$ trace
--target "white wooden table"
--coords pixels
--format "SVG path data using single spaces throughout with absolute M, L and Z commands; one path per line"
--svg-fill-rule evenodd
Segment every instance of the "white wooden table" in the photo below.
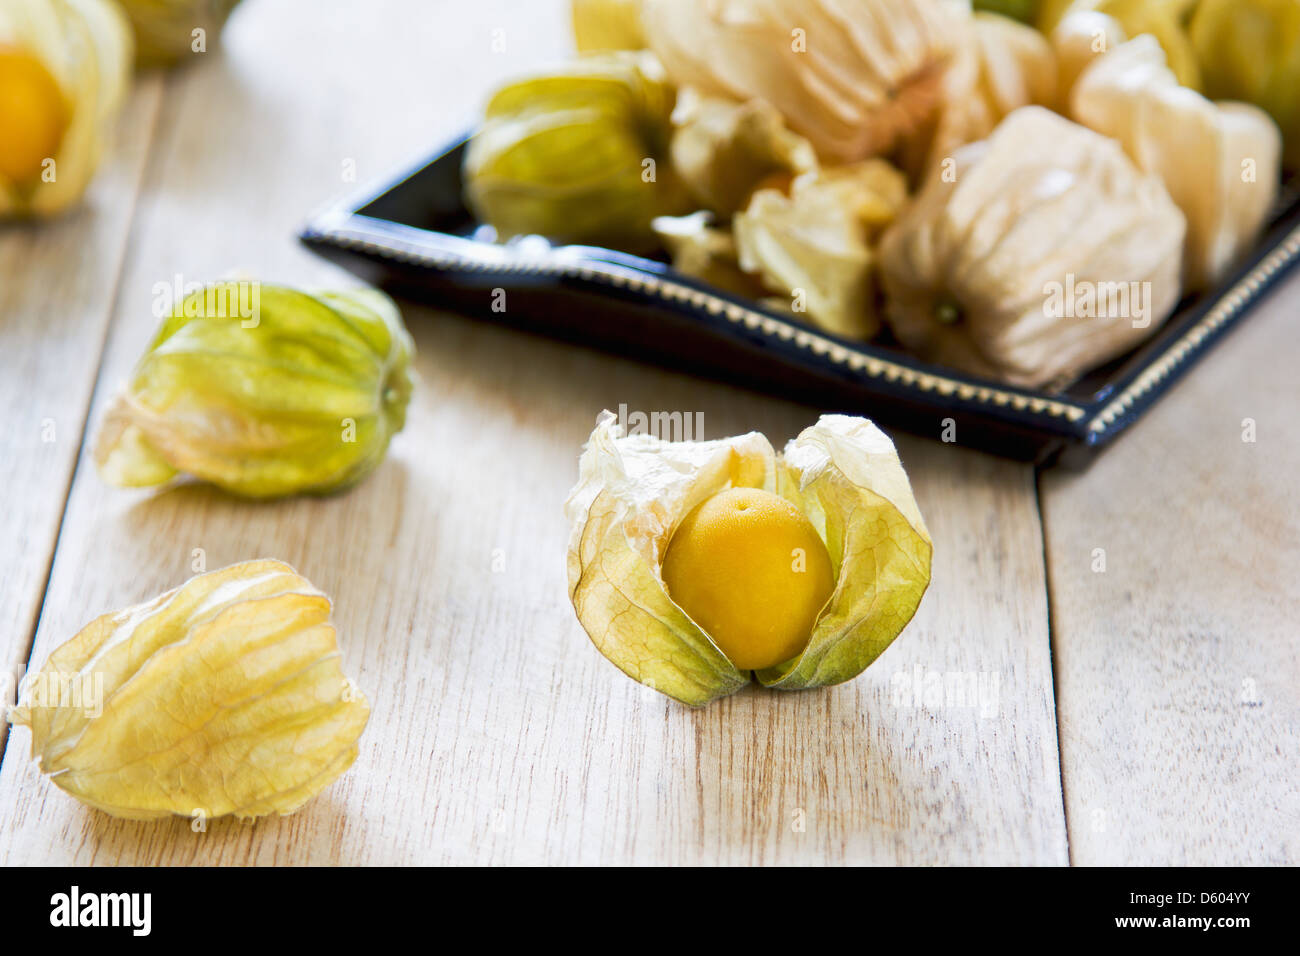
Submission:
M 1046 472 L 905 435 L 898 443 L 935 541 L 934 583 L 915 621 L 863 677 L 841 687 L 796 695 L 749 691 L 694 712 L 628 682 L 589 645 L 565 599 L 563 499 L 575 476 L 578 450 L 602 407 L 702 410 L 709 438 L 759 428 L 779 445 L 816 417 L 817 411 L 409 304 L 421 380 L 403 432 L 374 476 L 343 498 L 250 505 L 197 486 L 141 495 L 103 486 L 86 457 L 84 439 L 152 334 L 154 284 L 206 280 L 240 267 L 261 278 L 313 285 L 348 280 L 292 239 L 308 211 L 347 188 L 346 170 L 366 180 L 430 149 L 469 124 L 494 82 L 561 56 L 571 47 L 562 2 L 334 0 L 246 0 L 215 51 L 181 72 L 139 77 L 112 153 L 83 209 L 53 224 L 0 228 L 0 470 L 6 531 L 0 555 L 0 659 L 13 680 L 99 613 L 150 597 L 187 579 L 197 548 L 210 568 L 262 555 L 287 559 L 333 597 L 347 666 L 373 704 L 355 767 L 296 816 L 191 830 L 187 820 L 125 823 L 81 807 L 33 769 L 26 729 L 9 732 L 0 767 L 0 862 L 128 864 L 359 863 L 1300 863 L 1300 623 L 1300 321 L 1300 275 L 1289 280 L 1086 474 Z M 906 698 L 929 675 L 966 675 L 998 690 L 981 708 Z M 1256 442 L 1241 441 L 1244 418 L 1256 421 Z

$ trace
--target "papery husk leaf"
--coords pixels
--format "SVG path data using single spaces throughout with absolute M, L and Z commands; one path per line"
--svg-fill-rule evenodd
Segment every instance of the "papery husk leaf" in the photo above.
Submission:
M 1159 177 L 1139 171 L 1116 142 L 1039 106 L 1026 106 L 1007 116 L 988 139 L 965 145 L 954 152 L 955 182 L 937 166 L 920 192 L 882 237 L 879 247 L 881 279 L 886 295 L 886 318 L 899 341 L 926 360 L 1015 385 L 1035 387 L 1062 382 L 1123 353 L 1152 334 L 1169 315 L 1179 298 L 1185 221 Z M 1096 309 L 1073 309 L 1066 304 L 1065 288 L 1095 290 L 1122 289 Z
M 48 217 L 64 211 L 79 200 L 96 171 L 129 88 L 134 43 L 128 23 L 117 3 L 106 0 L 7 0 L 0 10 L 0 44 L 33 54 L 56 81 L 64 98 L 68 122 L 54 155 L 49 179 L 43 175 L 26 182 L 10 182 L 0 175 L 0 217 Z
M 974 40 L 979 51 L 980 71 L 980 91 L 997 120 L 1023 106 L 1032 104 L 1055 106 L 1058 102 L 1057 82 L 1058 78 L 1055 56 L 1046 38 L 1035 29 L 1000 15 L 989 13 L 976 13 L 971 20 Z
M 247 497 L 271 497 L 297 493 L 328 493 L 352 486 L 381 462 L 392 435 L 402 428 L 411 390 L 408 369 L 414 347 L 393 302 L 384 294 L 368 289 L 314 295 L 281 287 L 257 284 L 257 316 L 249 319 L 218 303 L 252 302 L 252 288 L 237 282 L 220 283 L 186 297 L 164 321 L 126 389 L 109 406 L 95 446 L 95 459 L 104 480 L 122 487 L 139 487 L 161 483 L 182 472 Z
M 659 570 L 663 553 L 680 518 L 716 492 L 732 486 L 774 488 L 775 456 L 764 436 L 754 433 L 718 441 L 666 442 L 648 435 L 623 436 L 614 414 L 604 411 L 580 459 L 580 477 L 565 506 L 573 529 L 568 554 L 569 594 L 580 622 L 601 653 L 629 676 L 685 704 L 697 706 L 734 692 L 750 682 L 749 673 L 738 670 L 699 627 L 669 599 Z
M 1203 85 L 1202 75 L 1186 24 L 1190 11 L 1200 0 L 1097 0 L 1096 9 L 1116 19 L 1130 38 L 1143 34 L 1151 35 L 1162 48 L 1166 59 L 1179 84 L 1199 92 Z
M 1191 40 L 1203 77 L 1207 97 L 1247 102 L 1266 110 L 1279 126 L 1284 140 L 1284 164 L 1290 171 L 1300 168 L 1300 52 L 1300 5 L 1292 0 L 1199 0 L 1190 25 Z
M 1118 21 L 1108 15 L 1092 10 L 1081 10 L 1067 14 L 1051 31 L 1050 40 L 1058 68 L 1059 106 L 1068 113 L 1072 90 L 1079 76 L 1096 59 L 1114 49 L 1126 40 L 1127 36 Z
M 664 553 L 681 520 L 697 505 L 727 488 L 752 487 L 779 494 L 803 510 L 827 545 L 837 584 L 801 656 L 756 674 L 765 685 L 791 691 L 849 680 L 874 660 L 911 618 L 929 581 L 931 541 L 890 440 L 866 419 L 826 415 L 789 444 L 779 457 L 763 435 L 752 433 L 723 440 L 668 442 L 639 433 L 626 438 L 612 413 L 603 412 L 582 455 L 579 480 L 565 506 L 572 528 L 568 559 L 569 592 L 580 621 L 599 650 L 628 675 L 681 702 L 697 706 L 739 690 L 750 680 L 669 597 L 659 569 Z
M 644 0 L 643 19 L 648 45 L 660 58 L 674 83 L 738 101 L 761 99 L 775 107 L 794 131 L 806 137 L 825 163 L 851 162 L 886 153 L 899 137 L 927 119 L 937 105 L 942 67 L 952 50 L 958 21 L 969 12 L 955 10 L 943 0 Z
M 571 11 L 575 43 L 579 53 L 617 50 L 636 50 L 645 47 L 644 32 L 641 23 L 641 0 L 571 0 Z
M 930 581 L 932 543 L 891 440 L 868 420 L 849 416 L 825 415 L 788 444 L 781 455 L 779 491 L 808 515 L 826 542 L 836 577 L 836 588 L 817 621 L 807 647 L 796 659 L 756 673 L 761 683 L 774 689 L 795 690 L 841 683 L 858 675 L 887 648 L 912 618 Z
M 252 817 L 293 812 L 342 773 L 358 755 L 357 741 L 368 720 L 369 706 L 343 674 L 328 599 L 283 562 L 262 559 L 201 575 L 147 603 L 101 616 L 52 653 L 43 668 L 25 681 L 25 695 L 11 719 L 32 729 L 32 753 L 55 784 L 88 805 L 122 818 L 147 819 L 170 815 Z M 78 706 L 70 688 L 92 686 L 100 697 L 98 708 Z
M 1119 142 L 1140 170 L 1159 175 L 1187 221 L 1183 271 L 1185 289 L 1196 291 L 1218 283 L 1254 243 L 1273 208 L 1280 182 L 1282 137 L 1274 121 L 1260 108 L 1244 103 L 1214 103 L 1179 83 L 1155 37 L 1143 34 L 1123 43 L 1095 61 L 1079 76 L 1071 94 L 1071 116 L 1079 122 Z M 1245 176 L 1248 163 L 1254 175 Z
M 1055 57 L 1046 39 L 1037 30 L 1003 16 L 978 12 L 963 23 L 959 41 L 943 72 L 939 108 L 931 119 L 901 140 L 895 159 L 915 183 L 920 181 L 962 145 L 984 138 L 995 129 L 1002 118 L 1022 106 L 1037 104 L 1054 108 L 1058 105 L 1057 68 Z
M 119 0 L 131 22 L 137 40 L 137 62 L 142 66 L 170 66 L 189 56 L 199 57 L 215 49 L 222 26 L 240 0 Z M 194 51 L 195 30 L 203 30 L 203 51 Z
M 1059 25 L 1075 14 L 1087 11 L 1097 11 L 1114 19 L 1121 27 L 1124 37 L 1131 38 L 1141 34 L 1151 34 L 1161 45 L 1180 84 L 1199 91 L 1202 87 L 1201 70 L 1186 25 L 1193 8 L 1201 4 L 1201 0 L 1043 0 L 1036 19 L 1036 25 L 1046 35 L 1051 36 Z M 1240 0 L 1229 0 L 1235 4 Z
M 810 172 L 795 180 L 788 195 L 776 189 L 762 189 L 754 194 L 744 212 L 737 215 L 733 225 L 741 270 L 760 275 L 769 290 L 793 296 L 800 289 L 808 318 L 818 326 L 849 338 L 868 339 L 881 328 L 874 301 L 875 239 L 906 202 L 906 179 L 884 160 L 876 159 Z
M 787 179 L 816 169 L 818 161 L 809 141 L 787 129 L 781 115 L 765 101 L 753 100 L 742 103 L 720 98 L 684 94 L 673 115 L 676 127 L 671 143 L 672 164 L 693 198 L 703 207 L 725 220 L 746 205 L 754 191 L 767 179 L 783 176 Z
M 713 226 L 711 213 L 700 211 L 689 216 L 677 217 L 657 217 L 651 225 L 669 253 L 675 269 L 685 275 L 702 280 L 720 289 L 738 295 L 757 299 L 763 297 L 767 291 L 758 277 L 741 269 L 734 236 L 731 230 Z
M 691 205 L 667 155 L 675 93 L 650 53 L 613 52 L 584 55 L 545 73 L 513 81 L 497 91 L 488 104 L 483 125 L 467 144 L 463 169 L 466 201 L 478 220 L 492 226 L 501 240 L 535 233 L 558 243 L 584 243 L 636 251 L 654 245 L 649 223 L 656 216 L 688 212 Z

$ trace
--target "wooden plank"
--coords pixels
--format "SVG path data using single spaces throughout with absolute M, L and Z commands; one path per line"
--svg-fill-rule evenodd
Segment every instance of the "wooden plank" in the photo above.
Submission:
M 1293 864 L 1300 860 L 1300 795 L 1295 765 L 1300 750 L 1300 651 L 1296 638 L 1300 607 L 1300 502 L 1297 492 L 1300 452 L 1295 419 L 1300 397 L 1295 361 L 1300 351 L 1300 327 L 1294 322 L 1300 276 L 1293 276 L 1085 474 L 1049 473 L 1042 480 L 1064 784 L 1072 859 L 1076 864 Z
M 6 547 L 0 551 L 0 707 L 13 703 L 16 687 L 26 665 L 88 411 L 160 99 L 161 81 L 149 77 L 136 87 L 117 126 L 116 147 L 101 168 L 82 205 L 53 221 L 4 225 L 0 230 L 0 399 L 0 423 L 0 487 L 5 488 Z M 0 749 L 9 726 L 0 721 Z
M 286 558 L 334 596 L 347 661 L 375 708 L 358 766 L 301 814 L 248 827 L 219 821 L 198 837 L 182 821 L 145 825 L 109 821 L 57 793 L 23 761 L 11 761 L 0 782 L 0 832 L 15 834 L 9 862 L 40 859 L 112 863 L 827 862 L 1065 862 L 1065 842 L 1056 756 L 1039 531 L 1028 469 L 930 444 L 909 441 L 904 449 L 938 547 L 934 587 L 913 625 L 864 677 L 840 688 L 797 695 L 748 692 L 702 711 L 688 711 L 628 681 L 596 653 L 579 628 L 565 597 L 561 503 L 575 475 L 576 454 L 599 408 L 626 400 L 632 408 L 703 411 L 709 435 L 760 427 L 780 443 L 809 421 L 814 412 L 411 307 L 423 381 L 405 431 L 381 471 L 345 498 L 252 506 L 192 487 L 140 502 L 79 481 L 40 639 L 42 653 L 100 608 L 139 599 L 184 579 L 193 547 L 204 547 L 210 567 L 265 553 Z M 909 699 L 917 667 L 928 673 L 997 676 L 999 697 L 989 711 Z
M 13 755 L 0 766 L 0 859 L 7 863 L 319 863 L 1066 862 L 1040 539 L 1031 470 L 920 440 L 902 445 L 937 546 L 934 584 L 914 624 L 865 676 L 839 688 L 794 695 L 750 691 L 701 711 L 688 711 L 625 679 L 591 647 L 568 606 L 564 578 L 565 523 L 561 511 L 582 443 L 603 406 L 702 412 L 709 437 L 759 428 L 780 444 L 816 417 L 814 411 L 409 305 L 421 379 L 408 418 L 383 467 L 345 497 L 251 505 L 193 485 L 151 496 L 108 490 L 84 467 L 77 476 L 37 641 L 39 659 L 98 612 L 148 597 L 188 577 L 195 548 L 211 568 L 257 556 L 281 556 L 333 596 L 347 668 L 371 699 L 373 713 L 356 766 L 297 816 L 245 825 L 220 820 L 198 834 L 182 819 L 146 824 L 121 822 L 83 808 Z M 442 56 L 417 56 L 428 20 L 403 30 L 336 29 L 343 2 L 310 21 L 274 4 L 250 4 L 230 31 L 228 56 L 179 78 L 165 114 L 160 180 L 150 190 L 104 373 L 106 383 L 123 377 L 150 333 L 149 288 L 176 271 L 199 278 L 244 261 L 260 274 L 306 282 L 331 273 L 285 238 L 306 210 L 337 186 L 327 181 L 350 150 L 367 166 L 417 141 L 433 144 L 450 108 L 486 88 L 490 61 L 502 76 L 563 49 L 565 23 L 552 5 L 530 27 L 500 4 L 443 7 Z M 986 708 L 910 697 L 917 670 L 998 681 Z M 507 63 L 484 57 L 474 45 L 502 23 L 520 45 Z M 403 92 L 390 104 L 381 94 L 398 74 Z M 316 71 L 336 62 L 340 73 L 324 81 Z

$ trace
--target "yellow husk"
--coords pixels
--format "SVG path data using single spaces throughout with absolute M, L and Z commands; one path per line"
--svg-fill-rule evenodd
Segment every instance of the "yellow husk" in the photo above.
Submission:
M 0 176 L 0 218 L 49 217 L 69 208 L 80 199 L 98 167 L 129 86 L 133 47 L 129 26 L 118 5 L 108 0 L 6 0 L 0 8 L 0 47 L 11 47 L 34 55 L 55 80 L 63 96 L 69 121 L 53 156 L 49 157 L 38 178 L 13 183 Z
M 25 678 L 23 698 L 10 719 L 32 731 L 32 755 L 55 784 L 84 803 L 118 817 L 147 820 L 172 814 L 207 819 L 230 815 L 246 818 L 292 813 L 346 770 L 358 755 L 357 741 L 368 720 L 369 705 L 343 674 L 328 599 L 282 561 L 251 561 L 196 577 L 151 601 L 99 617 L 52 653 L 41 669 Z

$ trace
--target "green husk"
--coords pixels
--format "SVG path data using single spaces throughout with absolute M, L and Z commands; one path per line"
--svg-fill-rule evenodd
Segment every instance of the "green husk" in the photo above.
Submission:
M 500 239 L 536 233 L 560 243 L 587 243 L 627 249 L 643 248 L 655 243 L 650 224 L 653 217 L 687 211 L 689 202 L 667 156 L 675 91 L 665 80 L 658 64 L 649 53 L 597 53 L 577 58 L 553 72 L 511 83 L 498 91 L 488 104 L 483 126 L 468 143 L 464 164 L 466 199 L 477 219 L 494 227 Z
M 382 460 L 391 436 L 402 428 L 412 385 L 408 370 L 414 347 L 393 301 L 375 290 L 314 294 L 254 283 L 223 282 L 185 297 L 164 321 L 126 387 L 104 417 L 94 455 L 103 479 L 124 488 L 159 485 L 184 472 L 245 497 L 264 498 L 300 493 L 330 493 L 356 484 Z

